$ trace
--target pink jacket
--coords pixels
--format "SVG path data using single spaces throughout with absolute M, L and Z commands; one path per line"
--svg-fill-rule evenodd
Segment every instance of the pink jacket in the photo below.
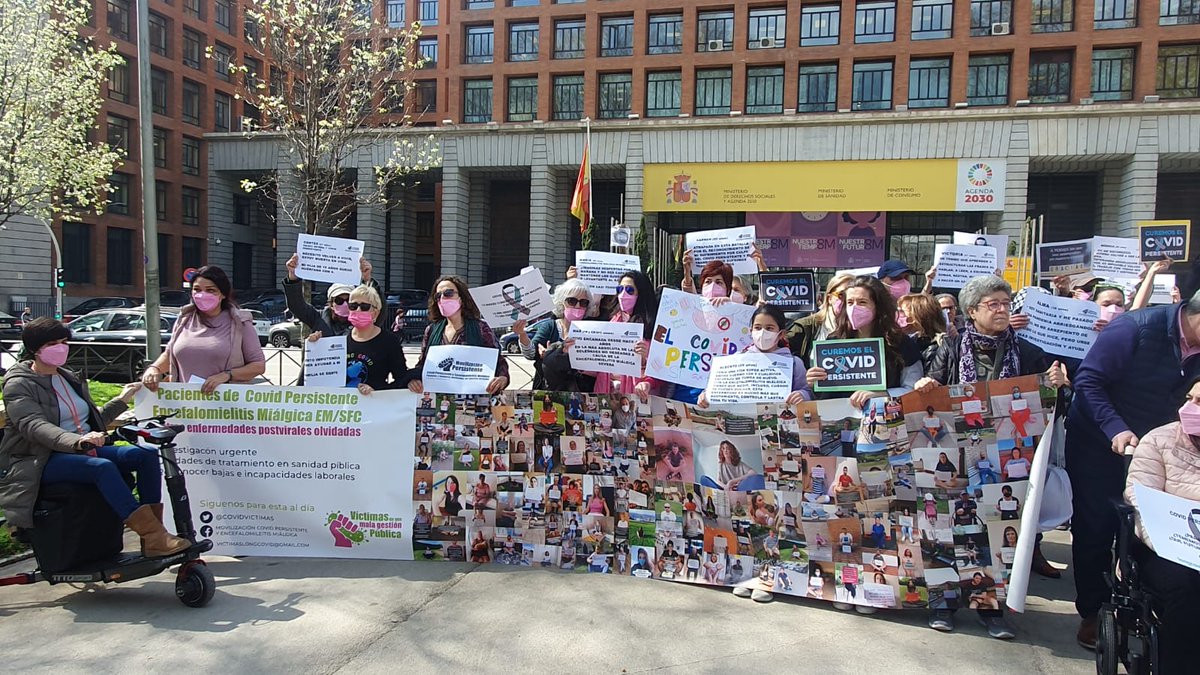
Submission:
M 1133 485 L 1138 484 L 1190 500 L 1200 501 L 1200 451 L 1182 430 L 1180 423 L 1175 422 L 1157 428 L 1142 437 L 1135 450 L 1127 475 L 1124 498 L 1131 505 L 1137 507 Z M 1153 547 L 1138 517 L 1137 534 L 1147 546 Z

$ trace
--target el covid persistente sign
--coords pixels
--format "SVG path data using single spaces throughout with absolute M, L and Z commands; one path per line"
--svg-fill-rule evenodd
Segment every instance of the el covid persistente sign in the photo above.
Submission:
M 828 340 L 814 342 L 812 366 L 824 369 L 827 375 L 825 380 L 816 382 L 815 391 L 835 392 L 840 391 L 886 390 L 886 371 L 883 338 L 864 338 L 862 339 Z
M 1138 223 L 1140 244 L 1140 259 L 1144 262 L 1156 261 L 1165 258 L 1175 261 L 1187 260 L 1190 252 L 1190 220 L 1174 220 L 1172 221 L 1143 221 Z
M 760 292 L 763 300 L 778 307 L 786 312 L 815 312 L 815 281 L 813 272 L 760 274 Z

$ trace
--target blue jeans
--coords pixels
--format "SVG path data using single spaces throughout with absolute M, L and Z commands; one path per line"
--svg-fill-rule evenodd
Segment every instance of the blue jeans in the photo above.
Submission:
M 136 474 L 136 484 L 142 505 L 162 502 L 162 477 L 160 461 L 156 451 L 134 446 L 105 446 L 96 449 L 97 456 L 54 452 L 47 461 L 42 474 L 41 483 L 81 483 L 94 485 L 121 519 L 125 520 L 139 507 L 123 477 L 123 473 L 132 472 Z
M 998 483 L 998 479 L 995 473 L 992 469 L 979 470 L 978 473 L 981 485 L 986 483 L 990 483 L 994 484 Z

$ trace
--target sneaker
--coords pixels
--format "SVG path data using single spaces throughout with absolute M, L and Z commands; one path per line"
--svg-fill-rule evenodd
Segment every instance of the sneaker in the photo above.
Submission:
M 1083 619 L 1077 632 L 1077 640 L 1078 644 L 1086 649 L 1092 650 L 1096 650 L 1097 634 L 1097 618 L 1093 616 Z
M 877 608 L 861 605 L 856 605 L 854 608 L 856 612 L 862 615 L 871 615 L 877 613 Z
M 928 626 L 933 629 L 942 632 L 952 632 L 954 629 L 954 615 L 952 611 L 944 609 L 935 609 L 928 620 Z
M 841 611 L 851 611 L 853 608 L 851 604 L 843 602 L 836 602 L 836 601 L 832 603 L 833 607 Z
M 1015 638 L 1015 634 L 1002 615 L 985 615 L 979 614 L 978 618 L 981 624 L 986 627 L 990 637 L 997 639 L 1007 640 Z
M 753 590 L 748 587 L 741 586 L 732 588 L 732 593 L 736 596 L 742 598 L 747 598 L 751 597 Z
M 773 595 L 771 592 L 755 589 L 751 594 L 750 598 L 756 602 L 765 603 L 773 601 Z

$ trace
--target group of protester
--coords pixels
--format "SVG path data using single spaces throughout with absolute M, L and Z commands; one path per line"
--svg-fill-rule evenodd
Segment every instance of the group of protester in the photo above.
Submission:
M 1154 278 L 1170 261 L 1149 266 L 1133 299 L 1123 287 L 1090 276 L 1054 279 L 1054 293 L 1095 302 L 1100 308 L 1096 342 L 1083 362 L 1049 356 L 1018 333 L 1030 320 L 1020 310 L 1030 293 L 1053 292 L 1033 286 L 1016 293 L 1000 275 L 972 278 L 957 295 L 935 294 L 937 270 L 928 270 L 922 291 L 913 292 L 914 271 L 902 261 L 888 260 L 873 275 L 833 274 L 814 313 L 792 321 L 777 307 L 755 299 L 754 278 L 735 275 L 727 262 L 709 261 L 696 276 L 685 272 L 679 289 L 704 296 L 710 304 L 754 303 L 749 351 L 790 354 L 795 366 L 790 402 L 842 396 L 861 409 L 880 391 L 813 392 L 828 373 L 811 361 L 814 343 L 827 339 L 882 338 L 886 365 L 887 395 L 1036 374 L 1060 391 L 1060 412 L 1066 413 L 1066 455 L 1074 493 L 1073 560 L 1082 645 L 1095 646 L 1097 612 L 1109 593 L 1105 580 L 1118 521 L 1112 504 L 1134 482 L 1193 498 L 1200 496 L 1200 358 L 1200 293 L 1187 301 L 1147 308 Z M 200 268 L 192 286 L 192 303 L 182 310 L 167 348 L 118 399 L 98 410 L 78 377 L 64 368 L 70 330 L 49 318 L 30 321 L 23 330 L 24 361 L 8 371 L 3 390 L 11 429 L 0 446 L 0 505 L 14 526 L 29 528 L 39 483 L 94 482 L 112 506 L 143 538 L 148 553 L 161 554 L 187 545 L 162 529 L 158 460 L 139 449 L 106 445 L 103 431 L 142 385 L 154 391 L 161 381 L 200 382 L 207 393 L 224 384 L 251 382 L 265 371 L 265 359 L 248 314 L 237 307 L 228 276 L 218 267 Z M 462 278 L 444 275 L 436 280 L 428 306 L 429 320 L 416 364 L 409 366 L 399 335 L 384 327 L 382 296 L 365 259 L 361 285 L 332 284 L 321 311 L 304 302 L 293 256 L 283 286 L 290 311 L 312 331 L 310 338 L 346 335 L 350 384 L 367 396 L 376 390 L 404 388 L 421 393 L 425 357 L 431 346 L 455 344 L 499 348 Z M 570 271 L 553 292 L 554 317 L 531 332 L 522 320 L 512 327 L 524 356 L 535 363 L 534 388 L 641 397 L 656 395 L 706 407 L 705 391 L 649 378 L 572 369 L 570 324 L 585 319 L 641 324 L 643 339 L 635 350 L 646 361 L 661 290 L 640 269 L 625 272 L 610 294 L 596 295 Z M 1162 598 L 1164 664 L 1175 658 L 1187 624 L 1180 616 L 1200 598 L 1200 573 L 1155 556 L 1148 540 L 1136 554 L 1153 573 L 1143 577 Z M 979 616 L 994 638 L 1012 638 L 1001 610 L 982 609 Z M 502 391 L 509 383 L 506 359 L 500 358 L 488 392 Z M 953 630 L 953 612 L 937 609 L 928 624 L 939 631 Z M 1038 551 L 1033 570 L 1054 578 L 1060 574 Z M 120 475 L 124 470 L 139 474 L 136 500 Z M 1134 447 L 1133 469 L 1126 479 L 1125 450 Z M 682 260 L 691 271 L 691 251 Z M 765 269 L 757 249 L 752 257 Z

